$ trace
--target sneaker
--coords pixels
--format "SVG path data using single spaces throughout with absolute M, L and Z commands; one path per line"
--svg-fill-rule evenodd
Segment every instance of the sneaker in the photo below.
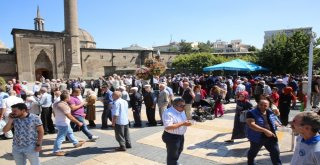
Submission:
M 62 151 L 57 151 L 59 152 L 55 152 L 54 155 L 57 156 L 63 156 L 67 155 L 67 153 Z
M 92 136 L 91 140 L 90 138 L 89 141 L 93 142 L 97 140 L 98 138 L 99 140 L 99 136 Z
M 82 145 L 86 142 L 84 141 L 79 141 L 78 143 L 73 146 L 76 148 L 80 148 L 78 147 L 84 146 Z

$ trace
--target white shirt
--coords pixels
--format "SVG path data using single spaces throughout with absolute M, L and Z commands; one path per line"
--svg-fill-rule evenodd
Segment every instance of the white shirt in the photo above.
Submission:
M 313 139 L 316 140 L 313 142 L 308 144 L 304 142 L 302 142 L 302 137 L 300 136 L 297 137 L 296 142 L 297 142 L 296 145 L 294 153 L 290 164 L 293 165 L 319 165 L 320 163 L 320 147 L 319 134 L 317 140 Z
M 167 127 L 180 122 L 184 122 L 188 120 L 187 119 L 186 115 L 184 111 L 181 112 L 177 111 L 173 106 L 164 111 L 164 112 L 162 116 L 162 120 L 163 120 L 164 127 Z M 164 130 L 167 132 L 172 134 L 183 135 L 184 135 L 187 129 L 187 126 L 180 126 L 179 128 L 168 130 Z
M 20 98 L 15 96 L 9 96 L 9 97 L 3 100 L 3 103 L 1 108 L 6 108 L 6 110 L 4 116 L 8 116 L 12 111 L 11 106 L 18 103 L 24 103 L 23 99 Z
M 40 85 L 35 85 L 34 84 L 33 89 L 34 94 L 35 92 L 39 92 L 40 90 Z
M 55 122 L 57 126 L 67 126 L 71 123 L 70 122 L 69 118 L 67 118 L 66 114 L 70 114 L 71 113 L 71 109 L 67 103 L 63 101 L 59 101 L 59 102 L 53 104 L 53 109 L 55 116 Z
M 240 92 L 245 91 L 245 86 L 243 84 L 239 84 L 236 89 L 235 93 L 236 95 Z

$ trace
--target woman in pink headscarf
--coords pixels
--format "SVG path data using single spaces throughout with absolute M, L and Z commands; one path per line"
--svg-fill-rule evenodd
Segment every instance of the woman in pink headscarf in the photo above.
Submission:
M 246 138 L 246 132 L 245 130 L 246 124 L 245 122 L 240 120 L 240 117 L 241 113 L 245 112 L 252 109 L 253 106 L 248 99 L 249 97 L 248 92 L 244 91 L 238 93 L 238 97 L 236 103 L 237 103 L 234 120 L 234 126 L 233 128 L 231 140 L 228 140 L 224 142 L 233 143 L 234 141 L 234 139 L 239 139 Z

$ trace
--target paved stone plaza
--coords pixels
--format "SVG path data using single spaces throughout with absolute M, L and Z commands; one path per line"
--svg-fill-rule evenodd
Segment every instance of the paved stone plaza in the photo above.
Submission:
M 95 142 L 86 142 L 83 147 L 75 149 L 71 143 L 64 143 L 61 148 L 65 151 L 70 151 L 69 155 L 62 157 L 52 156 L 53 144 L 57 134 L 44 136 L 43 149 L 40 155 L 40 159 L 43 165 L 62 165 L 66 164 L 97 165 L 103 164 L 112 165 L 152 165 L 165 164 L 166 156 L 165 144 L 162 142 L 161 137 L 163 130 L 163 126 L 153 127 L 131 128 L 130 131 L 133 148 L 126 151 L 128 152 L 114 152 L 114 149 L 119 146 L 115 139 L 113 129 L 103 130 L 99 129 L 101 121 L 100 117 L 102 113 L 102 106 L 101 102 L 97 102 L 97 118 L 96 122 L 98 124 L 96 129 L 91 129 L 94 135 L 101 137 Z M 223 141 L 230 139 L 233 126 L 235 103 L 225 105 L 226 113 L 223 117 L 201 123 L 198 122 L 194 125 L 188 128 L 185 138 L 185 144 L 183 153 L 180 157 L 179 162 L 184 165 L 230 164 L 246 164 L 246 155 L 249 145 L 248 139 L 237 140 L 232 144 L 227 144 Z M 293 152 L 290 151 L 291 147 L 291 136 L 287 128 L 278 131 L 279 142 L 281 154 L 281 158 L 284 164 L 289 164 Z M 11 154 L 11 148 L 12 140 L 0 140 L 0 165 L 10 165 L 15 163 Z M 263 148 L 259 153 L 257 157 L 258 164 L 268 165 L 271 164 L 268 152 Z M 78 139 L 86 140 L 83 132 L 76 132 L 75 135 Z M 143 106 L 142 117 L 145 123 L 146 121 L 145 108 Z M 295 110 L 290 113 L 291 117 L 299 111 Z M 133 121 L 132 113 L 130 113 L 130 120 Z M 159 116 L 157 112 L 157 120 L 159 120 Z

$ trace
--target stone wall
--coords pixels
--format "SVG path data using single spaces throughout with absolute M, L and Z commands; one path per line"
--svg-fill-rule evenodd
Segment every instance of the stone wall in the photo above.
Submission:
M 11 79 L 15 77 L 17 77 L 17 72 L 16 67 L 17 69 L 16 62 L 16 58 L 15 54 L 0 54 L 0 77 L 2 77 L 7 80 Z
M 145 50 L 131 50 L 109 49 L 99 49 L 81 48 L 81 59 L 83 75 L 83 78 L 87 79 L 96 78 L 102 76 L 112 75 L 113 73 L 122 74 L 134 73 L 137 68 L 143 65 L 146 58 L 150 58 L 157 55 L 157 51 Z M 177 53 L 166 52 L 161 53 L 161 57 L 166 65 L 170 65 Z

